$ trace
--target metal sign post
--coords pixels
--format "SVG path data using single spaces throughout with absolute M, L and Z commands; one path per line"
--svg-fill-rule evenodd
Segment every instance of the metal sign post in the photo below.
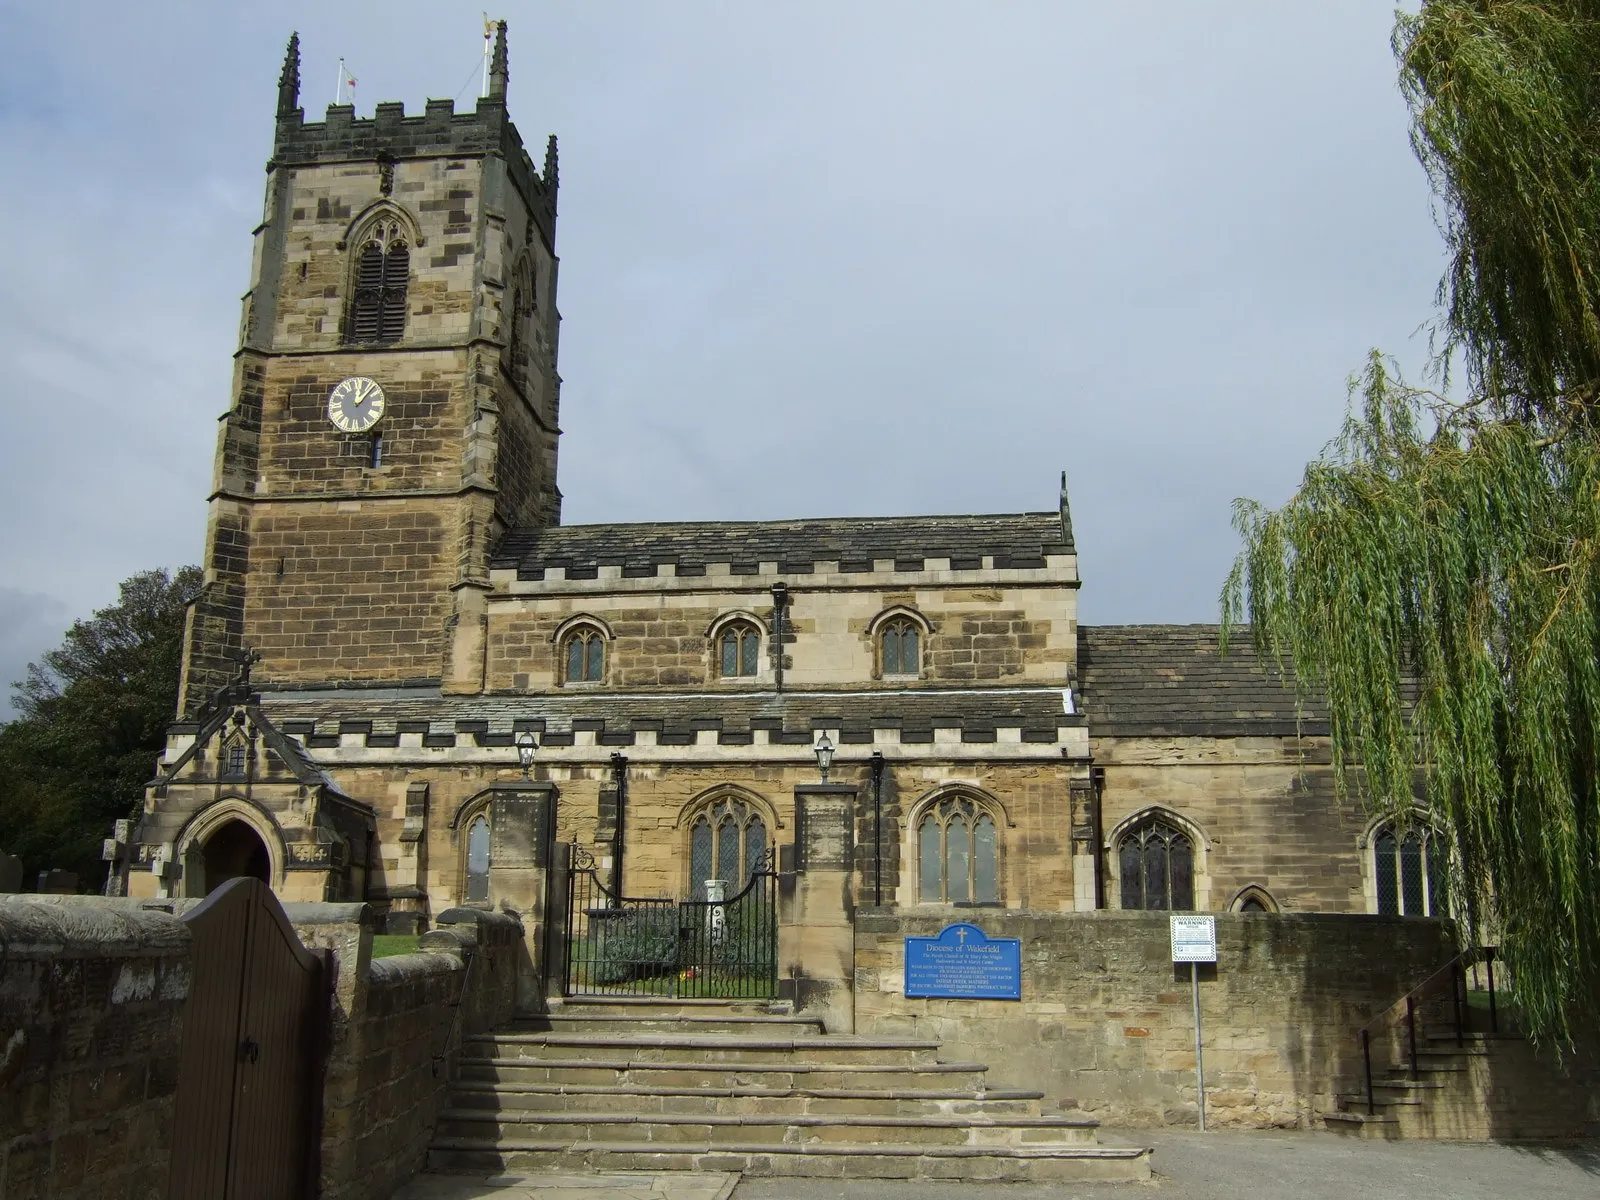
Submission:
M 1198 982 L 1198 964 L 1204 962 L 1215 963 L 1217 959 L 1215 917 L 1208 915 L 1174 915 L 1170 919 L 1172 961 L 1190 964 L 1195 1038 L 1196 1077 L 1199 1130 L 1204 1132 L 1206 1127 L 1201 1015 Z

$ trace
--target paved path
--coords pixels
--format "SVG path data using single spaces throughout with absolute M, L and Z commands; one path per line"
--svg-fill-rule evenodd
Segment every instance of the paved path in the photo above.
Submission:
M 1600 1195 L 1600 1145 L 1554 1149 L 1479 1143 L 1365 1141 L 1322 1132 L 1230 1132 L 1122 1131 L 1101 1129 L 1101 1142 L 1116 1145 L 1152 1145 L 1155 1179 L 1149 1184 L 960 1184 L 922 1181 L 840 1180 L 778 1178 L 737 1180 L 734 1175 L 648 1172 L 481 1177 L 422 1174 L 394 1196 L 393 1200 L 677 1200 L 770 1200 L 1194 1200 L 1504 1200 L 1507 1196 L 1544 1200 L 1593 1200 Z
M 554 1173 L 524 1176 L 501 1176 L 419 1175 L 393 1196 L 391 1200 L 535 1200 L 653 1200 L 727 1200 L 738 1177 L 732 1174 L 675 1172 L 619 1172 L 603 1174 Z
M 732 1200 L 980 1200 L 1156 1200 L 1368 1200 L 1505 1200 L 1508 1196 L 1542 1200 L 1593 1200 L 1600 1195 L 1600 1144 L 1581 1148 L 1550 1149 L 1479 1143 L 1364 1141 L 1326 1132 L 1198 1132 L 1102 1130 L 1099 1137 L 1104 1144 L 1152 1145 L 1154 1180 L 1149 1184 L 950 1184 L 929 1182 L 745 1179 L 734 1191 Z

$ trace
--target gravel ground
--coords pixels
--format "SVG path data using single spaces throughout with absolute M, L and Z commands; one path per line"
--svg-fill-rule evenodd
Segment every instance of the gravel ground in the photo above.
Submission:
M 1600 1144 L 1549 1148 L 1488 1143 L 1367 1141 L 1324 1132 L 1212 1132 L 1100 1130 L 1104 1144 L 1152 1145 L 1154 1180 L 1149 1184 L 961 1184 L 867 1180 L 745 1179 L 736 1187 L 732 1200 L 973 1200 L 980 1196 L 1009 1200 L 1128 1200 L 1155 1195 L 1180 1200 L 1444 1200 L 1596 1200 L 1600 1195 Z

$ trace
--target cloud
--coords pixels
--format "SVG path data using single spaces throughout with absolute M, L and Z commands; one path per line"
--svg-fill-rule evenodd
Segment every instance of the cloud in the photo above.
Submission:
M 1234 548 L 1228 505 L 1239 493 L 1279 502 L 1339 422 L 1346 375 L 1375 344 L 1415 364 L 1442 259 L 1389 54 L 1390 0 L 1328 4 L 1021 3 L 530 4 L 511 9 L 511 109 L 528 144 L 561 135 L 562 483 L 568 522 L 1050 509 L 1059 470 L 1068 469 L 1082 561 L 1086 621 L 1208 620 Z M 306 53 L 302 102 L 315 120 L 341 54 L 360 78 L 359 104 L 471 93 L 480 44 L 475 13 L 427 3 L 286 4 L 228 11 L 186 2 L 131 6 L 101 0 L 70 8 L 13 5 L 0 19 L 13 70 L 0 84 L 0 218 L 13 234 L 0 296 L 0 577 L 86 614 L 136 570 L 198 559 L 218 414 L 225 406 L 284 40 L 297 27 Z
M 0 703 L 0 722 L 15 714 L 11 708 L 11 684 L 24 678 L 29 664 L 39 658 L 42 651 L 58 644 L 71 621 L 66 605 L 54 597 L 0 586 L 0 684 L 5 688 Z

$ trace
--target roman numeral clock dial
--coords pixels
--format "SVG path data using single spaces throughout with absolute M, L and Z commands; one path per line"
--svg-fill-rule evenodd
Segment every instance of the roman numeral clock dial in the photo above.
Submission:
M 330 393 L 327 410 L 330 423 L 345 433 L 361 433 L 372 429 L 383 415 L 385 408 L 385 397 L 382 389 L 376 381 L 365 377 L 349 377 L 337 384 Z

